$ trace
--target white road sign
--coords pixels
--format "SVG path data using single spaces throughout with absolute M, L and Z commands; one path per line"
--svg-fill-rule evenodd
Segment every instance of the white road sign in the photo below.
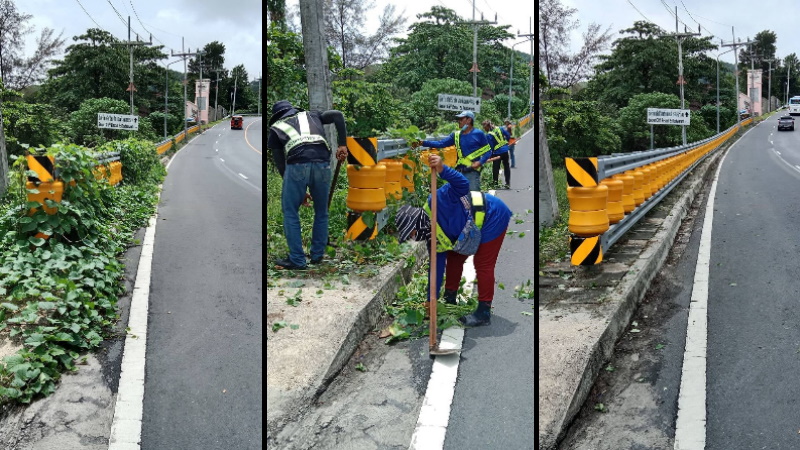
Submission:
M 673 109 L 647 108 L 647 123 L 654 125 L 690 125 L 690 110 Z
M 135 115 L 124 115 L 118 114 L 98 113 L 97 124 L 98 128 L 104 128 L 122 130 L 138 130 L 138 123 L 139 117 Z
M 462 111 L 467 110 L 479 113 L 480 111 L 480 107 L 481 99 L 477 97 L 462 96 L 447 94 L 438 94 L 438 109 L 456 111 Z

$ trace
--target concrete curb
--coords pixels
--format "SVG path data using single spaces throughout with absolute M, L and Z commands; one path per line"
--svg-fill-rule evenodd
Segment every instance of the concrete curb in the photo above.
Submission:
M 679 189 L 685 190 L 673 206 L 670 213 L 659 226 L 658 230 L 641 251 L 636 260 L 614 289 L 608 296 L 612 299 L 604 316 L 605 328 L 600 337 L 591 347 L 586 363 L 565 413 L 551 430 L 543 430 L 539 437 L 539 448 L 547 450 L 555 449 L 557 445 L 564 437 L 572 421 L 585 402 L 604 364 L 611 358 L 616 343 L 623 333 L 640 302 L 646 293 L 652 280 L 661 268 L 669 253 L 682 221 L 687 215 L 696 196 L 705 186 L 725 152 L 739 140 L 740 136 L 724 149 L 716 151 L 697 166 L 681 183 Z
M 339 373 L 354 352 L 366 333 L 376 325 L 384 312 L 384 305 L 391 301 L 401 286 L 406 284 L 410 279 L 412 275 L 428 259 L 427 248 L 422 242 L 414 242 L 415 248 L 410 252 L 414 259 L 414 263 L 409 265 L 404 263 L 400 264 L 387 276 L 385 281 L 373 297 L 357 314 L 340 348 L 332 360 L 329 368 L 318 384 L 319 388 L 315 391 L 314 398 L 318 398 L 326 389 L 335 376 Z
M 398 290 L 410 280 L 412 275 L 428 260 L 427 247 L 423 242 L 414 242 L 410 255 L 395 263 L 393 267 L 377 281 L 377 287 L 369 300 L 347 317 L 344 323 L 338 324 L 332 329 L 334 336 L 326 342 L 334 343 L 341 335 L 341 343 L 331 345 L 330 357 L 319 363 L 319 370 L 314 370 L 314 376 L 298 390 L 290 394 L 291 401 L 287 408 L 274 409 L 267 417 L 267 444 L 272 443 L 271 438 L 278 435 L 285 426 L 304 414 L 311 406 L 326 390 L 346 364 L 357 349 L 366 334 L 374 328 L 384 314 L 384 306 L 393 300 Z M 408 259 L 413 259 L 413 263 L 408 263 Z

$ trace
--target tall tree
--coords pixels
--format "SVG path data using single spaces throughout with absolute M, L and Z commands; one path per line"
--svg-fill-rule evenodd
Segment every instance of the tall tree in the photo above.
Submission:
M 225 55 L 225 45 L 217 41 L 214 41 L 205 45 L 201 50 L 202 56 L 190 59 L 188 63 L 188 72 L 194 81 L 199 77 L 201 65 L 204 78 L 210 77 L 213 73 L 214 75 L 219 71 L 221 75 L 224 71 Z
M 60 51 L 64 43 L 61 33 L 56 37 L 53 29 L 43 28 L 37 40 L 36 48 L 32 56 L 27 58 L 23 56 L 24 37 L 34 32 L 34 28 L 25 24 L 34 16 L 18 12 L 12 0 L 0 0 L 0 77 L 8 89 L 21 90 L 41 80 L 44 76 L 49 63 Z
M 285 27 L 286 11 L 286 4 L 285 0 L 266 0 L 268 22 L 276 23 L 280 27 Z
M 366 12 L 374 7 L 374 1 L 368 0 L 325 0 L 325 34 L 328 44 L 333 46 L 341 57 L 344 68 L 354 68 L 362 71 L 368 66 L 382 60 L 388 53 L 389 45 L 394 37 L 401 32 L 406 22 L 406 18 L 397 14 L 393 4 L 386 5 L 380 18 L 377 31 L 371 35 L 365 35 L 363 31 L 366 27 Z
M 571 19 L 578 9 L 564 6 L 559 0 L 540 0 L 539 5 L 539 62 L 549 80 L 551 85 L 555 87 L 569 87 L 580 81 L 588 79 L 593 73 L 593 67 L 599 55 L 607 49 L 612 39 L 610 27 L 603 30 L 599 24 L 591 23 L 583 34 L 583 43 L 581 49 L 576 53 L 571 53 L 569 34 L 578 28 L 581 22 Z

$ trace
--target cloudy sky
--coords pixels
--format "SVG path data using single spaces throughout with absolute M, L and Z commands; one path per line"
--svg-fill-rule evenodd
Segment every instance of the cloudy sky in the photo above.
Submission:
M 619 30 L 631 27 L 636 20 L 648 20 L 655 23 L 669 32 L 675 32 L 675 9 L 677 5 L 680 32 L 684 32 L 684 24 L 694 33 L 700 24 L 702 36 L 714 35 L 713 42 L 718 44 L 721 39 L 728 43 L 733 40 L 731 27 L 734 27 L 736 38 L 746 42 L 748 36 L 752 38 L 760 31 L 771 30 L 777 34 L 777 56 L 782 58 L 791 53 L 800 54 L 800 42 L 797 38 L 797 21 L 800 16 L 800 2 L 790 0 L 758 2 L 734 0 L 562 0 L 562 4 L 578 9 L 573 18 L 580 21 L 582 27 L 571 36 L 571 44 L 575 51 L 580 45 L 581 33 L 589 23 L 597 23 L 605 27 L 610 26 L 615 40 L 619 35 Z M 733 51 L 719 58 L 734 63 Z
M 72 37 L 85 33 L 86 29 L 101 27 L 123 41 L 128 39 L 127 19 L 131 16 L 132 40 L 136 40 L 135 33 L 143 40 L 147 40 L 152 32 L 154 45 L 165 45 L 165 53 L 180 53 L 183 37 L 186 49 L 195 50 L 215 40 L 225 44 L 225 68 L 231 70 L 235 65 L 243 64 L 251 80 L 257 79 L 262 71 L 262 0 L 237 0 L 233 2 L 225 2 L 206 0 L 14 0 L 18 11 L 33 15 L 28 24 L 35 28 L 26 50 L 32 53 L 35 38 L 43 27 L 53 28 L 66 39 L 65 48 L 74 43 Z M 174 63 L 173 68 L 183 65 Z
M 468 20 L 472 20 L 474 3 L 476 20 L 480 20 L 482 12 L 485 20 L 493 21 L 496 14 L 498 25 L 511 25 L 508 31 L 513 34 L 528 34 L 536 31 L 534 2 L 529 0 L 374 0 L 374 8 L 367 11 L 365 21 L 369 33 L 375 29 L 368 29 L 372 25 L 376 25 L 386 4 L 394 4 L 397 12 L 407 17 L 407 26 L 417 21 L 417 15 L 430 11 L 432 6 L 443 6 L 456 11 L 458 15 Z M 530 44 L 520 44 L 514 48 L 526 52 L 530 52 Z M 520 40 L 524 42 L 525 38 L 509 39 L 504 44 L 509 47 Z M 286 0 L 288 8 L 296 8 L 299 2 L 298 0 Z

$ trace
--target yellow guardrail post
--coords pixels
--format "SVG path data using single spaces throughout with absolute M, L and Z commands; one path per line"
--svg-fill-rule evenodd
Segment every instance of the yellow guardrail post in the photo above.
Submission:
M 598 158 L 566 158 L 567 180 L 567 194 L 570 205 L 568 227 L 571 234 L 569 240 L 571 255 L 571 264 L 576 265 L 593 265 L 602 262 L 602 248 L 600 240 L 600 235 L 609 229 L 610 224 L 608 210 L 608 185 L 599 183 L 598 176 Z
M 347 137 L 348 154 L 347 161 L 347 168 L 349 188 L 346 202 L 349 209 L 347 216 L 347 228 L 345 236 L 347 240 L 364 240 L 373 239 L 377 236 L 379 228 L 376 221 L 370 227 L 365 223 L 362 216 L 364 211 L 380 211 L 386 208 L 386 165 L 377 163 L 377 138 L 359 138 Z

